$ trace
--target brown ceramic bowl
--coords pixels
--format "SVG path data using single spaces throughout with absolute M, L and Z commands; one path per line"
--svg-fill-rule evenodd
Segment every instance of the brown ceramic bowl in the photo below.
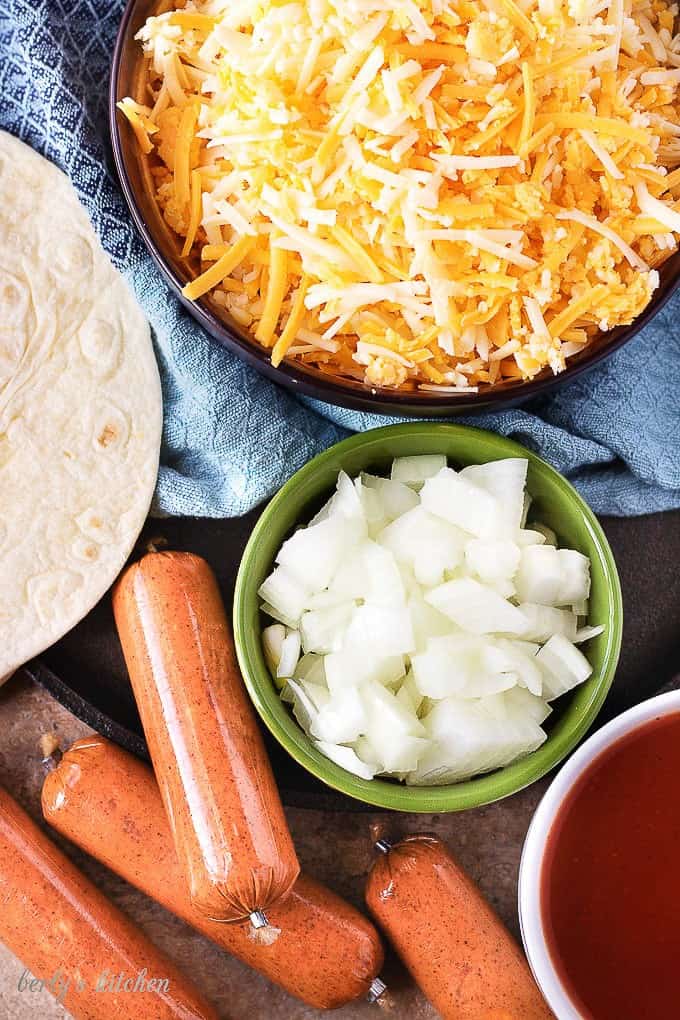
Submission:
M 548 369 L 529 382 L 509 380 L 472 394 L 445 394 L 440 396 L 430 391 L 377 389 L 348 378 L 334 377 L 293 361 L 285 361 L 276 369 L 271 364 L 268 353 L 207 296 L 197 301 L 188 301 L 181 296 L 181 288 L 199 273 L 197 260 L 181 259 L 181 241 L 166 224 L 153 196 L 149 159 L 141 154 L 133 134 L 123 115 L 116 110 L 116 103 L 127 95 L 143 101 L 145 73 L 140 44 L 133 38 L 149 16 L 158 9 L 158 0 L 130 0 L 125 9 L 114 52 L 110 88 L 110 123 L 114 155 L 123 190 L 134 220 L 151 254 L 165 278 L 192 315 L 215 340 L 275 381 L 297 392 L 332 404 L 389 415 L 408 417 L 450 417 L 519 403 L 571 380 L 603 359 L 636 335 L 668 300 L 680 281 L 680 252 L 676 252 L 662 267 L 660 285 L 649 305 L 632 325 L 615 329 L 593 340 L 581 354 L 570 357 L 566 370 L 556 377 Z

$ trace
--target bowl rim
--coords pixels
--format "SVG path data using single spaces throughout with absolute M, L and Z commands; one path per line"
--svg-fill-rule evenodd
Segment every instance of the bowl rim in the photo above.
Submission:
M 541 904 L 542 872 L 547 841 L 560 807 L 575 785 L 595 760 L 622 738 L 655 719 L 680 712 L 680 688 L 648 698 L 619 714 L 587 739 L 560 770 L 545 793 L 532 817 L 523 846 L 520 862 L 518 889 L 518 908 L 522 940 L 532 973 L 548 1004 L 560 1020 L 586 1020 L 559 977 L 546 943 Z
M 236 580 L 233 607 L 233 627 L 237 657 L 248 692 L 259 715 L 272 734 L 300 765 L 331 788 L 372 806 L 418 813 L 433 813 L 463 810 L 494 802 L 517 792 L 539 779 L 561 762 L 585 735 L 598 713 L 612 684 L 618 663 L 622 637 L 623 608 L 620 582 L 613 553 L 602 528 L 593 512 L 569 482 L 542 458 L 514 441 L 472 426 L 441 422 L 409 422 L 377 428 L 354 435 L 330 447 L 309 461 L 292 476 L 266 506 L 252 532 L 243 554 Z M 363 780 L 326 759 L 321 766 L 306 747 L 307 738 L 296 723 L 301 739 L 296 739 L 283 727 L 260 690 L 258 663 L 252 663 L 249 651 L 248 584 L 251 559 L 262 535 L 269 531 L 271 519 L 276 519 L 278 510 L 323 463 L 335 460 L 356 448 L 382 444 L 384 439 L 430 435 L 434 432 L 450 439 L 474 438 L 483 447 L 505 456 L 521 456 L 527 458 L 534 469 L 544 473 L 581 515 L 601 562 L 608 594 L 607 642 L 597 686 L 592 690 L 579 718 L 569 730 L 549 739 L 533 753 L 503 769 L 455 784 L 437 787 L 411 787 L 381 779 Z
M 680 285 L 680 249 L 673 254 L 666 264 L 673 267 L 671 274 L 663 280 L 649 304 L 630 325 L 617 327 L 587 347 L 583 354 L 569 360 L 563 372 L 553 376 L 547 369 L 534 379 L 502 388 L 470 393 L 436 395 L 428 390 L 425 398 L 419 395 L 422 391 L 403 391 L 354 385 L 331 376 L 327 379 L 292 362 L 284 361 L 277 367 L 272 366 L 268 351 L 240 334 L 215 313 L 207 300 L 189 301 L 181 293 L 183 284 L 152 235 L 139 207 L 127 166 L 121 134 L 121 122 L 116 106 L 121 66 L 126 47 L 128 26 L 142 0 L 127 0 L 115 41 L 109 87 L 109 124 L 114 160 L 123 193 L 131 215 L 149 253 L 164 278 L 181 303 L 215 341 L 236 354 L 268 378 L 304 396 L 337 406 L 377 414 L 410 417 L 444 416 L 479 412 L 520 403 L 568 382 L 592 368 L 637 335 L 666 304 Z

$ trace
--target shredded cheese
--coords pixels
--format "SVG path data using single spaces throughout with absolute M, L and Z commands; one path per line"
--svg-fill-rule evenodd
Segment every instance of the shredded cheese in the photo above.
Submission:
M 266 349 L 276 366 L 286 357 L 372 386 L 472 393 L 506 379 L 527 379 L 544 370 L 556 372 L 601 330 L 630 322 L 644 309 L 658 283 L 658 267 L 678 246 L 680 231 L 680 126 L 680 35 L 672 35 L 678 9 L 663 0 L 537 0 L 377 0 L 366 5 L 328 0 L 188 0 L 149 18 L 139 34 L 149 73 L 137 96 L 118 103 L 150 167 L 159 205 L 168 224 L 183 239 L 182 256 L 202 270 L 183 292 L 191 301 L 207 296 Z
M 635 186 L 635 192 L 641 213 L 654 218 L 665 226 L 669 232 L 680 233 L 680 213 L 671 206 L 653 197 L 649 192 L 646 183 L 641 182 Z
M 517 144 L 519 153 L 523 158 L 527 153 L 527 147 L 533 131 L 536 107 L 536 99 L 530 67 L 525 60 L 521 67 L 524 95 L 524 106 L 520 132 Z M 554 126 L 554 122 L 550 121 L 551 127 Z
M 129 98 L 125 98 L 118 104 L 118 108 L 124 113 L 132 128 L 142 153 L 146 155 L 153 151 L 154 146 L 150 136 L 158 131 L 154 118 L 154 112 L 147 107 Z
M 263 312 L 255 334 L 257 340 L 264 346 L 271 346 L 274 334 L 281 311 L 282 303 L 288 286 L 287 269 L 288 253 L 283 249 L 274 247 L 271 251 L 268 279 Z
M 240 239 L 207 270 L 183 288 L 183 295 L 190 300 L 195 300 L 219 285 L 235 268 L 241 264 L 255 242 L 252 238 L 245 237 Z
M 174 193 L 176 200 L 180 207 L 186 207 L 190 201 L 190 180 L 192 156 L 192 145 L 198 117 L 198 107 L 193 103 L 185 106 L 181 115 L 177 132 L 177 140 L 174 157 Z
M 559 220 L 570 220 L 580 223 L 596 233 L 600 234 L 619 249 L 631 266 L 641 272 L 649 272 L 649 267 L 639 255 L 612 229 L 606 224 L 601 222 L 594 217 L 586 215 L 578 210 L 562 211 L 556 215 Z
M 580 134 L 590 148 L 599 160 L 604 168 L 614 179 L 621 180 L 625 180 L 625 174 L 619 170 L 611 156 L 600 142 L 598 142 L 594 134 L 591 131 L 581 130 Z
M 195 169 L 191 171 L 190 198 L 190 215 L 189 224 L 183 248 L 181 253 L 183 258 L 187 258 L 191 252 L 193 247 L 200 224 L 202 209 L 201 176 L 199 171 Z

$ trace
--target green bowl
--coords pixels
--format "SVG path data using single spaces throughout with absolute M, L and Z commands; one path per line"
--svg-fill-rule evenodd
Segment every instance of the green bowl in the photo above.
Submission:
M 264 509 L 244 552 L 237 579 L 234 602 L 234 632 L 239 663 L 253 703 L 270 731 L 299 764 L 332 788 L 368 804 L 401 811 L 434 813 L 462 810 L 496 801 L 529 785 L 561 762 L 587 732 L 603 703 L 614 677 L 620 650 L 623 616 L 621 589 L 612 550 L 594 514 L 570 484 L 543 460 L 513 441 L 476 428 L 440 423 L 407 423 L 357 434 L 320 454 L 297 472 Z M 307 523 L 333 490 L 341 468 L 353 477 L 362 471 L 386 474 L 394 457 L 436 453 L 445 454 L 454 467 L 519 456 L 529 460 L 527 487 L 533 498 L 531 516 L 550 526 L 563 544 L 590 556 L 592 579 L 589 622 L 605 625 L 605 632 L 588 643 L 587 653 L 594 672 L 588 681 L 558 701 L 546 743 L 526 758 L 489 774 L 450 785 L 435 787 L 410 787 L 389 779 L 364 780 L 351 774 L 323 756 L 304 733 L 280 697 L 266 665 L 261 644 L 262 618 L 257 590 L 270 572 L 281 544 L 298 525 Z

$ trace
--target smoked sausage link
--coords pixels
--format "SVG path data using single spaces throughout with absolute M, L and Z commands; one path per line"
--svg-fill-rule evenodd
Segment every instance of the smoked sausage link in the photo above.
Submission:
M 20 959 L 31 975 L 49 986 L 76 1020 L 217 1020 L 217 1015 L 194 987 L 156 947 L 136 929 L 133 923 L 114 907 L 47 837 L 6 791 L 0 789 L 0 940 Z
M 299 866 L 263 741 L 239 671 L 222 601 L 213 572 L 203 559 L 187 553 L 151 553 L 125 571 L 114 590 L 113 603 L 116 622 L 153 765 L 171 828 L 176 849 L 195 908 L 213 920 L 231 921 L 254 917 L 286 896 L 298 876 Z
M 206 918 L 191 904 L 184 878 L 175 855 L 169 827 L 152 770 L 126 752 L 97 735 L 79 740 L 66 752 L 57 768 L 45 778 L 42 795 L 43 814 L 49 823 L 70 840 L 220 946 L 302 1001 L 318 1009 L 333 1009 L 366 995 L 383 964 L 383 950 L 376 928 L 355 909 L 324 886 L 301 874 L 287 898 L 268 912 L 270 927 L 256 933 L 248 923 L 226 925 Z
M 376 845 L 381 852 L 374 864 L 367 883 L 366 899 L 370 912 L 389 938 L 417 984 L 444 1020 L 549 1020 L 552 1016 L 533 979 L 522 952 L 471 880 L 462 871 L 441 841 L 430 836 L 414 836 L 392 846 L 380 840 Z

